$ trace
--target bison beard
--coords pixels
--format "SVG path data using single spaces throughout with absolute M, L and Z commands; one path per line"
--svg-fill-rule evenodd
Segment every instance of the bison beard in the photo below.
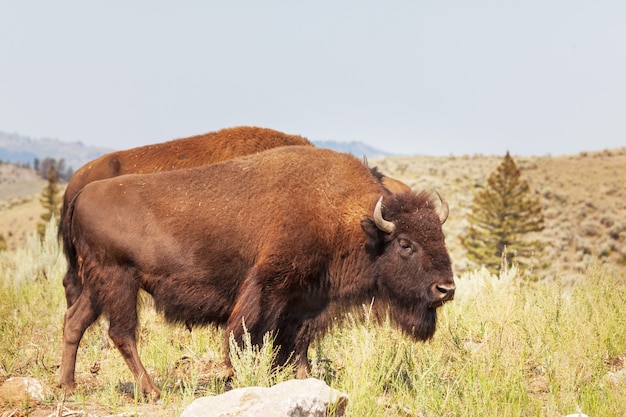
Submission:
M 109 334 L 147 397 L 157 398 L 161 393 L 148 375 L 137 353 L 135 334 L 138 325 L 137 296 L 140 288 L 151 294 L 159 311 L 169 320 L 193 326 L 214 323 L 225 327 L 225 346 L 231 332 L 241 344 L 244 320 L 254 344 L 260 344 L 266 331 L 272 331 L 279 346 L 278 365 L 296 357 L 299 378 L 307 374 L 309 343 L 328 329 L 333 317 L 351 307 L 376 299 L 379 311 L 389 307 L 392 320 L 404 331 L 421 341 L 433 337 L 436 321 L 436 307 L 454 296 L 454 281 L 439 218 L 428 194 L 390 193 L 374 173 L 351 155 L 310 147 L 283 147 L 205 167 L 157 174 L 129 175 L 87 184 L 69 207 L 71 241 L 79 262 L 78 273 L 83 281 L 82 290 L 65 314 L 60 384 L 68 391 L 73 390 L 76 355 L 83 333 L 102 313 L 110 319 Z

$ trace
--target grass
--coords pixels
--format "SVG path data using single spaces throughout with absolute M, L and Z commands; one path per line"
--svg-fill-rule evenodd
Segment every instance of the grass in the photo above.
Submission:
M 396 330 L 391 323 L 375 324 L 369 320 L 368 305 L 355 311 L 340 325 L 310 347 L 313 375 L 351 396 L 345 414 L 349 416 L 527 416 L 563 416 L 579 410 L 591 416 L 622 416 L 626 397 L 626 379 L 611 383 L 608 374 L 623 369 L 626 352 L 626 278 L 609 267 L 593 266 L 577 283 L 562 285 L 558 278 L 550 282 L 528 282 L 515 267 L 496 277 L 483 270 L 464 273 L 457 281 L 457 298 L 440 309 L 438 331 L 431 342 L 417 344 Z M 199 395 L 217 395 L 226 389 L 221 361 L 223 353 L 222 331 L 216 328 L 188 330 L 165 323 L 145 300 L 139 335 L 140 353 L 148 371 L 163 390 L 162 403 L 148 404 L 135 394 L 131 375 L 118 352 L 109 342 L 104 320 L 89 328 L 80 346 L 77 367 L 78 392 L 66 406 L 98 415 L 126 412 L 148 415 L 175 416 Z M 30 376 L 38 378 L 50 389 L 46 403 L 38 405 L 14 405 L 25 414 L 37 417 L 51 414 L 63 395 L 56 386 L 61 350 L 61 335 L 65 303 L 61 281 L 65 265 L 53 232 L 42 243 L 32 239 L 22 251 L 0 253 L 0 383 L 10 376 Z M 232 386 L 270 385 L 293 376 L 293 368 L 272 370 L 270 365 L 273 349 L 249 345 L 234 351 L 233 360 L 236 371 Z

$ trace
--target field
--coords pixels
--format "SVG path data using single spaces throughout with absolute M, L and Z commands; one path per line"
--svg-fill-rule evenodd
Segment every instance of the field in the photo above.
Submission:
M 27 238 L 34 230 L 42 212 L 39 196 L 45 185 L 45 181 L 40 178 L 31 170 L 8 164 L 0 163 L 0 230 L 7 242 L 9 250 L 15 250 L 25 244 Z
M 623 416 L 626 399 L 626 320 L 626 277 L 624 273 L 626 218 L 626 149 L 562 157 L 514 158 L 541 199 L 546 215 L 546 229 L 540 237 L 552 244 L 543 256 L 552 264 L 540 281 L 527 279 L 538 272 L 511 268 L 496 277 L 466 261 L 457 237 L 467 225 L 465 218 L 471 202 L 471 193 L 500 162 L 500 156 L 388 158 L 369 162 L 417 189 L 440 189 L 450 201 L 450 219 L 444 228 L 457 274 L 457 294 L 454 301 L 441 307 L 436 337 L 427 343 L 413 343 L 388 323 L 370 323 L 367 306 L 357 309 L 325 337 L 312 345 L 313 375 L 350 395 L 347 416 L 564 416 L 580 410 L 590 416 Z M 131 375 L 117 350 L 109 344 L 105 322 L 96 323 L 87 333 L 80 347 L 77 367 L 78 393 L 64 403 L 67 408 L 100 416 L 124 413 L 147 415 L 177 416 L 196 396 L 223 392 L 221 331 L 215 328 L 188 330 L 164 323 L 145 299 L 139 336 L 140 353 L 147 369 L 164 392 L 161 403 L 147 404 L 134 395 Z M 48 390 L 44 404 L 7 404 L 0 406 L 0 416 L 48 416 L 54 412 L 63 395 L 55 385 L 60 361 L 61 333 L 65 302 L 61 282 L 65 264 L 52 226 L 42 244 L 33 235 L 0 255 L 0 383 L 12 376 L 32 376 L 43 382 Z M 270 370 L 264 365 L 271 352 L 249 350 L 238 366 L 233 386 L 266 385 L 291 377 L 291 369 Z

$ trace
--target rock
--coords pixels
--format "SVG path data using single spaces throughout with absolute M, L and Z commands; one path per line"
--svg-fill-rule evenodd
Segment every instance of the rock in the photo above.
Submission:
M 322 381 L 314 378 L 303 380 L 291 380 L 280 383 L 270 388 L 256 387 L 241 388 L 232 390 L 218 396 L 198 398 L 182 412 L 181 417 L 248 417 L 256 416 L 279 417 L 321 417 L 327 415 L 327 410 L 332 409 L 337 416 L 343 415 L 348 401 L 347 394 L 331 388 Z
M 603 382 L 607 383 L 612 386 L 617 387 L 622 385 L 626 386 L 626 369 L 622 369 L 614 372 L 608 372 L 603 379 Z
M 0 387 L 0 405 L 15 405 L 19 406 L 27 403 L 29 406 L 33 406 L 45 400 L 45 391 L 41 382 L 34 378 L 18 377 L 13 377 L 6 380 Z

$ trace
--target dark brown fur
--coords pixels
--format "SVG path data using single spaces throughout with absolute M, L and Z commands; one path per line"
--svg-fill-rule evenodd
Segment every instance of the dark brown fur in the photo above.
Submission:
M 213 323 L 224 326 L 226 338 L 232 333 L 241 342 L 243 318 L 255 344 L 261 344 L 264 333 L 273 331 L 279 350 L 278 363 L 285 363 L 293 352 L 298 359 L 298 376 L 305 376 L 308 364 L 307 352 L 310 342 L 326 330 L 334 315 L 346 308 L 375 299 L 389 305 L 392 317 L 403 330 L 420 341 L 430 338 L 435 330 L 437 307 L 454 295 L 454 281 L 439 218 L 430 197 L 423 193 L 391 194 L 362 162 L 349 155 L 318 148 L 295 146 L 279 148 L 200 168 L 143 175 L 128 175 L 87 184 L 68 209 L 71 219 L 70 235 L 80 262 L 80 276 L 84 283 L 82 291 L 65 315 L 60 384 L 68 390 L 73 390 L 76 353 L 83 333 L 102 313 L 110 319 L 109 334 L 147 396 L 158 397 L 159 392 L 142 365 L 136 350 L 137 295 L 140 288 L 152 295 L 157 308 L 170 321 L 196 325 Z M 394 233 L 381 232 L 373 218 L 374 205 L 383 196 L 383 217 L 397 225 Z

